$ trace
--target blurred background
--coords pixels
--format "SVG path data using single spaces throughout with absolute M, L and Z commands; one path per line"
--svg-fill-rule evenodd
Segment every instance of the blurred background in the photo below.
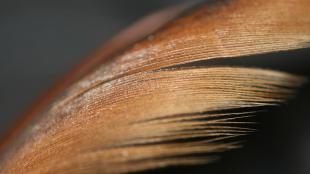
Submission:
M 7 130 L 28 106 L 57 79 L 78 62 L 124 28 L 144 16 L 159 9 L 185 1 L 179 0 L 133 0 L 129 1 L 113 0 L 77 0 L 73 1 L 43 0 L 0 0 L 0 7 L 0 139 L 5 134 Z M 224 173 L 237 174 L 249 173 L 254 174 L 310 174 L 310 117 L 309 113 L 310 87 L 307 83 L 299 92 L 296 98 L 284 105 L 274 109 L 267 113 L 260 113 L 257 118 L 258 124 L 258 132 L 246 137 L 244 148 L 223 154 L 219 162 L 202 166 L 188 167 L 176 167 L 151 171 L 150 173 L 205 173 L 220 174 Z M 234 65 L 251 66 L 281 70 L 305 76 L 310 78 L 310 49 L 298 50 L 254 56 L 248 56 L 252 59 L 228 60 L 221 63 L 227 65 Z

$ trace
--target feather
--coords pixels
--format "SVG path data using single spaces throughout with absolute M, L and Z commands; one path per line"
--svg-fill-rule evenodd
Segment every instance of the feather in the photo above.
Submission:
M 198 61 L 257 54 L 310 47 L 310 18 L 307 14 L 310 10 L 309 1 L 305 0 L 236 0 L 226 3 L 209 4 L 179 18 L 144 40 L 137 43 L 122 54 L 111 59 L 101 65 L 95 70 L 71 86 L 32 121 L 24 131 L 14 141 L 2 156 L 0 167 L 1 173 L 125 173 L 175 165 L 191 165 L 212 162 L 218 157 L 213 154 L 241 147 L 238 138 L 253 131 L 247 118 L 251 117 L 262 107 L 281 104 L 294 95 L 295 91 L 305 80 L 301 77 L 278 71 L 255 68 L 218 66 L 182 68 L 182 64 Z
M 219 152 L 239 147 L 238 143 L 231 141 L 224 141 L 247 133 L 252 130 L 234 123 L 247 124 L 239 120 L 252 114 L 250 113 L 234 113 L 228 110 L 274 105 L 280 103 L 293 94 L 292 88 L 299 86 L 302 81 L 300 78 L 284 73 L 266 70 L 246 68 L 216 67 L 212 68 L 174 69 L 138 73 L 105 83 L 91 90 L 66 104 L 60 103 L 53 106 L 41 121 L 37 123 L 31 133 L 32 137 L 11 159 L 6 166 L 12 174 L 20 171 L 32 173 L 77 173 L 90 172 L 120 173 L 170 165 L 199 163 L 211 161 L 212 157 L 200 158 L 202 157 L 189 158 L 184 155 L 199 153 Z M 214 112 L 228 109 L 226 113 L 219 114 Z M 183 139 L 192 141 L 176 142 Z M 20 163 L 24 165 L 16 165 Z

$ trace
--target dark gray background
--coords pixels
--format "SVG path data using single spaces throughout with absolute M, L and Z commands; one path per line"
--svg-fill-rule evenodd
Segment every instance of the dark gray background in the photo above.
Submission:
M 76 0 L 72 1 L 58 0 L 0 0 L 0 133 L 0 137 L 27 106 L 58 77 L 65 73 L 72 66 L 123 28 L 145 15 L 153 11 L 180 1 L 180 0 L 91 0 Z M 224 154 L 221 162 L 197 167 L 180 167 L 153 171 L 157 172 L 210 173 L 214 174 L 221 173 L 239 174 L 243 173 L 260 174 L 306 174 L 310 173 L 310 124 L 308 106 L 310 95 L 309 85 L 305 85 L 297 97 L 284 106 L 274 109 L 266 114 L 261 114 L 256 120 L 261 122 L 258 132 L 248 137 L 244 148 Z M 310 77 L 309 65 L 310 49 L 256 56 L 252 56 L 250 60 L 244 59 L 235 62 L 229 61 L 222 63 L 230 65 L 239 64 L 246 66 L 256 66 L 277 69 L 299 74 Z
M 114 0 L 110 1 L 94 0 L 76 0 L 72 1 L 52 0 L 45 1 L 39 0 L 0 0 L 0 77 L 1 81 L 0 90 L 0 109 L 1 113 L 0 120 L 1 125 L 0 132 L 0 136 L 7 127 L 29 104 L 57 78 L 70 69 L 73 65 L 86 56 L 103 43 L 119 32 L 123 28 L 149 13 L 164 6 L 181 1 L 175 0 L 164 1 L 152 0 L 140 0 L 128 1 Z

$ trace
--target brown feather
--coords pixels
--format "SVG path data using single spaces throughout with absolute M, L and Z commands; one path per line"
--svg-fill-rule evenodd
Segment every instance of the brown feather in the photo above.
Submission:
M 0 167 L 2 173 L 124 173 L 174 165 L 190 165 L 210 162 L 214 160 L 212 153 L 226 151 L 241 146 L 234 138 L 244 135 L 252 131 L 244 119 L 253 115 L 253 112 L 241 112 L 234 109 L 250 108 L 254 109 L 263 106 L 273 106 L 284 102 L 294 94 L 294 89 L 302 84 L 303 78 L 282 72 L 253 68 L 230 67 L 172 68 L 171 66 L 197 61 L 256 54 L 309 47 L 310 39 L 310 5 L 308 0 L 236 0 L 228 3 L 218 3 L 200 8 L 171 23 L 146 39 L 136 44 L 121 55 L 109 60 L 91 73 L 71 86 L 42 112 L 36 118 L 12 143 L 13 145 L 2 156 Z M 193 155 L 204 153 L 204 157 Z

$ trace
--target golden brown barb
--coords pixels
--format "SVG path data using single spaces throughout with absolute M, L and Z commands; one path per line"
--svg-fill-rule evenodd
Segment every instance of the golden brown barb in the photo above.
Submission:
M 171 66 L 197 61 L 257 54 L 310 47 L 310 0 L 236 0 L 215 3 L 200 7 L 176 20 L 130 48 L 122 54 L 107 61 L 71 86 L 32 121 L 28 126 L 11 144 L 2 155 L 0 166 L 0 173 L 124 173 L 175 165 L 190 165 L 211 162 L 215 157 L 209 153 L 221 152 L 240 147 L 235 138 L 253 131 L 245 126 L 249 123 L 244 119 L 252 116 L 255 112 L 239 111 L 245 108 L 255 108 L 263 106 L 273 106 L 284 102 L 294 94 L 294 89 L 302 84 L 303 78 L 282 72 L 253 68 L 229 67 L 208 67 L 172 68 Z M 194 154 L 206 154 L 202 157 Z
M 246 68 L 236 68 L 203 68 L 172 70 L 166 70 L 154 72 L 142 72 L 105 83 L 85 93 L 79 97 L 63 105 L 56 104 L 47 111 L 42 119 L 31 129 L 26 143 L 13 154 L 5 165 L 4 173 L 42 173 L 68 173 L 101 172 L 116 173 L 133 171 L 170 165 L 207 162 L 213 158 L 195 158 L 181 157 L 187 154 L 217 152 L 223 151 L 238 147 L 233 141 L 226 142 L 222 140 L 246 134 L 251 130 L 234 124 L 236 123 L 246 124 L 239 120 L 250 115 L 250 113 L 236 113 L 214 114 L 212 111 L 273 105 L 281 102 L 292 95 L 292 88 L 300 85 L 302 80 L 298 77 L 283 73 L 265 70 Z M 202 140 L 183 142 L 174 142 L 174 140 L 190 139 L 199 137 L 206 138 Z

